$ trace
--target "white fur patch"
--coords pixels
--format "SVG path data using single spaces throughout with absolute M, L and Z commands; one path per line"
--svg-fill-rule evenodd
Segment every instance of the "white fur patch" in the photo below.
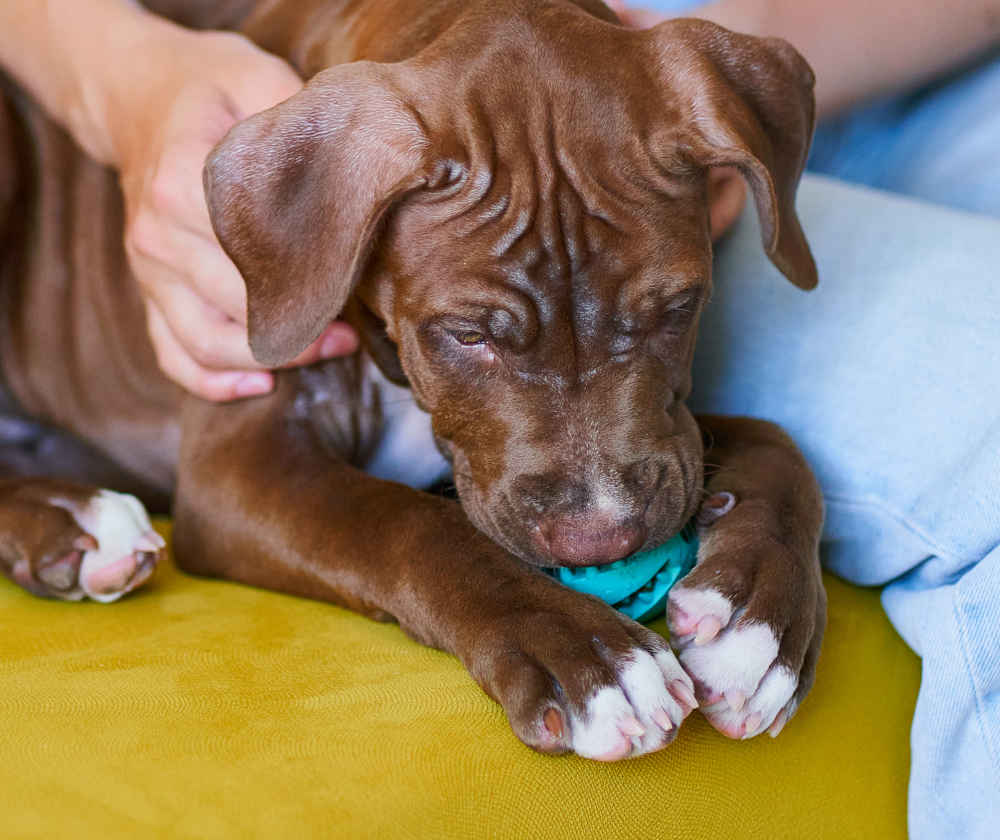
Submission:
M 603 686 L 587 702 L 583 719 L 571 715 L 572 748 L 580 756 L 605 760 L 639 755 L 657 750 L 670 740 L 685 717 L 685 712 L 666 687 L 676 680 L 680 680 L 693 689 L 692 683 L 672 654 L 663 651 L 654 658 L 644 650 L 636 649 L 625 666 L 617 674 L 618 686 Z M 661 711 L 666 712 L 674 727 L 665 732 L 653 717 Z M 622 731 L 630 717 L 637 720 L 645 732 L 641 735 Z
M 383 433 L 374 453 L 364 468 L 366 472 L 379 478 L 403 483 L 418 489 L 429 487 L 450 475 L 451 468 L 436 446 L 432 432 L 430 415 L 417 407 L 411 390 L 394 384 L 387 379 L 369 358 L 366 373 L 380 391 L 384 422 Z
M 139 550 L 146 550 L 141 544 L 144 540 L 155 539 L 157 547 L 162 544 L 162 540 L 156 536 L 150 537 L 152 527 L 144 507 L 134 496 L 103 489 L 98 491 L 84 509 L 78 509 L 54 499 L 53 504 L 62 507 L 68 511 L 81 529 L 95 538 L 99 545 L 98 550 L 85 552 L 79 571 L 79 584 L 84 593 L 93 600 L 109 603 L 118 599 L 126 592 L 127 588 L 117 592 L 95 592 L 90 589 L 87 582 L 95 572 L 130 555 Z
M 703 645 L 687 644 L 680 653 L 680 660 L 686 670 L 696 679 L 718 693 L 729 694 L 740 692 L 748 698 L 757 691 L 758 686 L 778 655 L 778 640 L 770 627 L 760 623 L 752 623 L 743 626 L 735 625 L 722 631 L 714 640 Z
M 705 715 L 715 727 L 727 732 L 731 737 L 750 738 L 766 730 L 774 721 L 778 714 L 789 702 L 798 684 L 797 676 L 785 666 L 776 665 L 764 677 L 754 695 L 750 697 L 742 708 L 737 711 L 731 709 L 724 700 L 702 710 Z
M 587 700 L 584 720 L 571 718 L 572 742 L 574 751 L 582 757 L 600 759 L 624 757 L 628 750 L 629 738 L 621 731 L 620 726 L 628 717 L 636 715 L 621 689 L 605 686 Z
M 684 613 L 672 615 L 671 628 L 675 635 L 673 644 L 685 669 L 712 695 L 721 695 L 723 699 L 700 709 L 713 726 L 731 737 L 749 738 L 767 729 L 790 700 L 798 684 L 798 676 L 785 666 L 776 664 L 779 641 L 770 627 L 762 623 L 738 624 L 738 618 L 744 611 L 735 612 L 730 600 L 711 588 L 693 589 L 679 586 L 670 593 L 671 605 Z M 716 637 L 700 645 L 695 642 L 697 625 L 706 618 L 716 618 L 722 628 Z

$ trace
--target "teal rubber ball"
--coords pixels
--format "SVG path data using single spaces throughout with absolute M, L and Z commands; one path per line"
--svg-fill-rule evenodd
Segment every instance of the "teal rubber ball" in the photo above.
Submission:
M 650 621 L 664 614 L 669 591 L 673 585 L 694 567 L 697 553 L 697 537 L 694 527 L 690 524 L 665 544 L 651 550 L 635 554 L 610 564 L 584 567 L 560 567 L 548 570 L 551 575 L 569 588 L 600 598 L 634 620 L 642 622 Z

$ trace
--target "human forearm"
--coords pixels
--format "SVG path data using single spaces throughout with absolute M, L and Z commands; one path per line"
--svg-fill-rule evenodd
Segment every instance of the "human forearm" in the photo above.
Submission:
M 132 0 L 5 0 L 0 6 L 0 65 L 7 69 L 92 156 L 105 163 L 117 163 L 118 151 L 114 135 L 115 113 L 128 110 L 125 100 L 140 86 L 138 76 L 156 66 L 156 56 L 171 38 L 180 37 L 183 30 L 149 13 Z
M 825 0 L 716 0 L 691 13 L 735 30 L 758 35 L 779 36 L 791 42 L 808 60 L 817 74 L 816 92 L 819 115 L 823 117 L 878 95 L 915 86 L 953 68 L 1000 42 L 1000 0 L 954 0 L 948 4 L 907 0 L 888 0 L 874 4 L 866 0 L 844 0 L 838 4 Z
M 298 92 L 302 81 L 288 65 L 236 33 L 188 30 L 150 13 L 133 0 L 0 0 L 0 62 L 92 157 L 118 170 L 126 210 L 125 249 L 146 304 L 148 329 L 161 368 L 172 379 L 205 399 L 226 400 L 270 391 L 274 380 L 251 356 L 247 342 L 244 283 L 214 236 L 205 205 L 201 173 L 207 154 L 233 124 Z M 334 323 L 297 362 L 303 364 L 354 350 L 356 338 L 348 326 Z

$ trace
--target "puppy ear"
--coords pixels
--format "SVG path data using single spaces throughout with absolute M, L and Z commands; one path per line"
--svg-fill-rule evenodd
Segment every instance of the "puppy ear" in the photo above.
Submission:
M 218 239 L 243 276 L 247 288 L 249 341 L 255 359 L 269 367 L 284 364 L 302 352 L 340 312 L 360 278 L 386 212 L 400 199 L 426 182 L 422 172 L 428 143 L 415 112 L 407 106 L 391 66 L 367 62 L 336 66 L 315 76 L 302 91 L 280 105 L 236 125 L 208 157 L 204 174 L 208 210 Z
M 751 187 L 759 214 L 764 249 L 771 261 L 792 283 L 803 289 L 813 289 L 818 281 L 815 264 L 795 210 L 795 194 L 807 157 L 814 127 L 814 74 L 802 56 L 784 40 L 740 35 L 704 20 L 674 19 L 649 30 L 657 52 L 659 69 L 667 85 L 678 94 L 677 102 L 690 131 L 691 148 L 687 151 L 699 166 L 732 166 L 738 168 Z

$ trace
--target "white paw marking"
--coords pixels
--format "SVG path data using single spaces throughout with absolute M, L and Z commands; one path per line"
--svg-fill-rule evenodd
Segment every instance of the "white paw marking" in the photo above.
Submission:
M 798 676 L 785 666 L 776 663 L 780 642 L 769 626 L 759 622 L 739 624 L 743 610 L 736 610 L 729 600 L 713 589 L 694 589 L 676 587 L 671 593 L 671 628 L 674 633 L 672 643 L 685 669 L 703 688 L 711 702 L 700 709 L 715 728 L 734 738 L 750 738 L 768 729 L 783 709 L 791 716 L 795 709 L 791 699 L 798 685 Z M 702 632 L 709 626 L 712 631 L 705 636 L 698 631 L 700 623 Z
M 134 496 L 101 489 L 97 492 L 85 508 L 79 509 L 60 500 L 53 500 L 52 504 L 62 507 L 71 514 L 79 527 L 97 540 L 99 548 L 84 553 L 78 577 L 80 589 L 91 599 L 108 604 L 118 599 L 133 587 L 125 584 L 117 591 L 97 591 L 92 582 L 101 577 L 101 571 L 138 551 L 158 551 L 165 543 L 153 530 L 145 508 Z
M 571 714 L 570 723 L 573 750 L 582 757 L 610 760 L 639 755 L 657 750 L 673 737 L 687 713 L 667 688 L 673 681 L 680 680 L 693 690 L 693 685 L 671 652 L 659 652 L 655 658 L 644 650 L 636 649 L 617 675 L 618 685 L 601 687 L 586 701 L 586 710 L 582 719 Z M 672 725 L 667 731 L 656 721 L 665 713 Z M 644 732 L 635 731 L 635 721 Z
M 631 706 L 619 688 L 604 686 L 586 701 L 586 711 L 584 720 L 571 718 L 572 743 L 574 751 L 582 757 L 600 759 L 611 759 L 624 757 L 628 752 L 631 739 L 619 729 L 629 717 L 635 715 Z
M 778 655 L 778 640 L 770 627 L 759 622 L 745 625 L 735 625 L 724 630 L 715 640 L 703 645 L 689 644 L 680 652 L 680 659 L 686 670 L 699 680 L 717 692 L 727 694 L 738 691 L 748 698 L 756 691 L 763 677 Z
M 771 726 L 780 711 L 788 705 L 797 686 L 798 678 L 791 670 L 782 665 L 776 665 L 765 675 L 757 690 L 738 711 L 733 711 L 725 699 L 702 710 L 714 726 L 732 737 L 746 739 L 759 734 Z M 789 707 L 789 717 L 795 708 Z

